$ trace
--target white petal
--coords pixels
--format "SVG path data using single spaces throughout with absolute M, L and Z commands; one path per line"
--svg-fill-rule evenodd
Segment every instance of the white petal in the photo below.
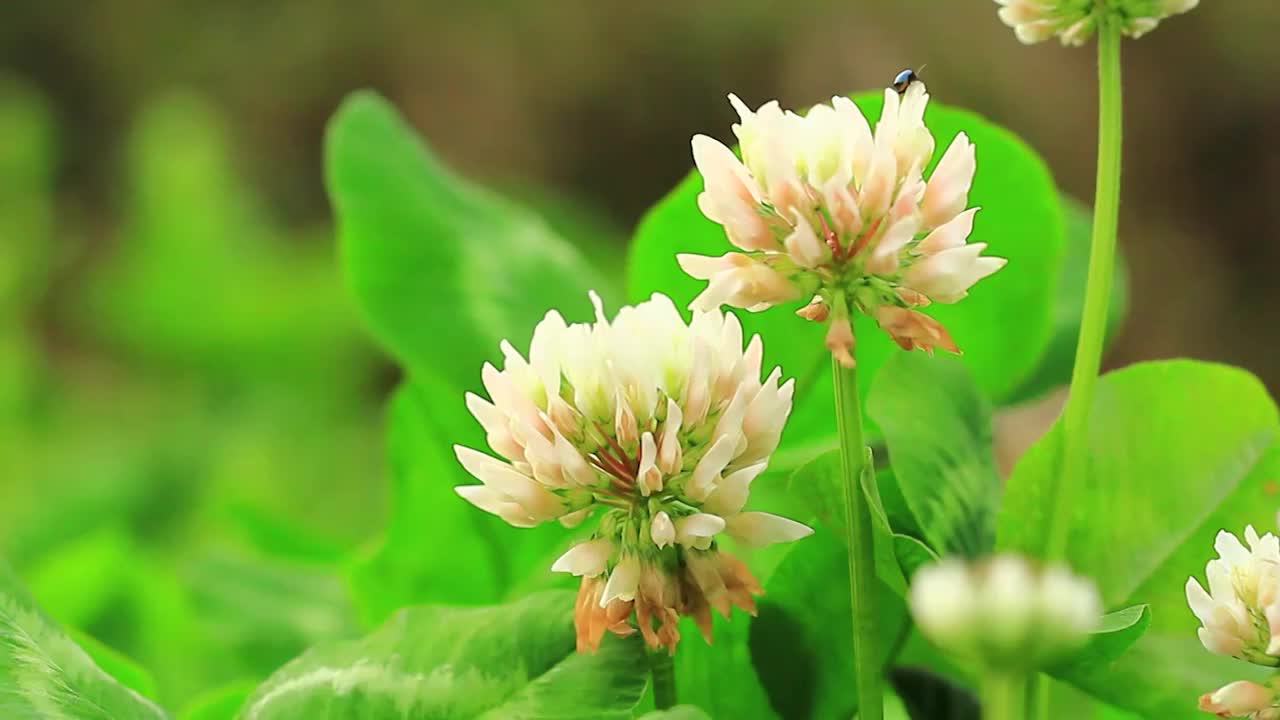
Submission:
M 704 510 L 723 516 L 731 516 L 741 511 L 749 496 L 750 483 L 767 468 L 767 462 L 761 462 L 743 468 L 727 475 L 718 483 L 716 488 L 705 501 L 702 506 Z
M 467 447 L 455 445 L 455 454 L 466 470 L 489 487 L 505 495 L 518 504 L 532 517 L 542 519 L 552 519 L 564 513 L 565 507 L 562 500 L 532 479 L 503 462 Z
M 949 221 L 965 209 L 976 166 L 974 146 L 963 132 L 958 134 L 942 157 L 929 180 L 921 205 L 925 228 L 935 228 Z
M 470 485 L 454 487 L 458 495 L 480 509 L 498 516 L 515 527 L 527 528 L 536 526 L 539 522 L 533 518 L 519 505 L 509 500 L 505 495 L 483 485 Z
M 609 576 L 598 606 L 605 608 L 615 599 L 626 601 L 634 600 L 638 587 L 641 571 L 640 561 L 634 556 L 624 556 L 622 560 L 615 566 Z
M 719 516 L 707 513 L 696 513 L 675 520 L 676 541 L 683 545 L 690 546 L 698 545 L 700 540 L 706 538 L 711 538 L 725 529 L 726 521 Z
M 756 547 L 777 543 L 794 541 L 812 534 L 812 528 L 784 517 L 761 512 L 745 512 L 729 517 L 726 522 L 726 530 L 730 536 L 747 546 Z
M 554 572 L 566 572 L 578 576 L 594 577 L 603 573 L 607 568 L 608 561 L 613 551 L 613 544 L 609 539 L 599 538 L 593 540 L 576 544 L 557 559 L 550 569 Z
M 662 548 L 672 544 L 676 541 L 676 531 L 675 527 L 667 513 L 663 511 L 659 511 L 652 519 L 650 529 L 650 535 L 651 539 L 657 547 Z
M 974 216 L 979 208 L 972 208 L 957 215 L 952 219 L 935 229 L 916 246 L 915 252 L 922 255 L 929 255 L 945 250 L 963 246 L 966 240 L 972 231 Z

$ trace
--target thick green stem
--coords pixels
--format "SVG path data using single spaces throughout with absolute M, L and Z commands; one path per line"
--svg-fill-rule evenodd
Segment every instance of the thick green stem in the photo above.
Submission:
M 989 671 L 983 679 L 981 688 L 982 716 L 983 720 L 1025 720 L 1025 706 L 1027 693 L 1025 676 L 1021 674 Z
M 1116 22 L 1104 21 L 1099 29 L 1099 142 L 1092 239 L 1085 300 L 1069 396 L 1064 412 L 1063 456 L 1050 513 L 1047 552 L 1048 560 L 1065 557 L 1072 509 L 1076 506 L 1071 496 L 1087 466 L 1088 454 L 1088 421 L 1103 350 L 1115 260 L 1121 173 L 1122 120 L 1120 29 Z
M 833 375 L 838 431 L 840 436 L 845 508 L 845 521 L 849 550 L 849 574 L 856 682 L 859 701 L 859 720 L 883 720 L 883 679 L 877 663 L 880 653 L 878 646 L 874 542 L 869 504 L 861 485 L 866 456 L 855 369 L 844 367 L 833 357 Z
M 652 681 L 654 690 L 655 705 L 657 709 L 669 709 L 677 704 L 677 694 L 673 658 L 669 653 L 663 650 L 649 652 Z
M 1099 118 L 1097 171 L 1091 247 L 1085 299 L 1069 395 L 1063 418 L 1063 443 L 1058 475 L 1050 501 L 1045 557 L 1048 561 L 1066 557 L 1072 512 L 1077 505 L 1072 496 L 1087 469 L 1089 449 L 1088 422 L 1103 352 L 1115 261 L 1120 195 L 1123 124 L 1121 68 L 1121 33 L 1117 22 L 1103 21 L 1098 32 Z M 1050 713 L 1048 678 L 1040 676 L 1034 679 L 1030 695 L 1031 717 L 1037 720 L 1048 720 Z

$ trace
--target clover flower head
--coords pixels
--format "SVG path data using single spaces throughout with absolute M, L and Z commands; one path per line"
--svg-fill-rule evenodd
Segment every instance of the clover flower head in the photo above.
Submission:
M 971 565 L 951 558 L 920 569 L 912 580 L 909 601 L 913 616 L 924 634 L 940 647 L 960 657 L 973 660 L 989 668 L 1027 670 L 1043 667 L 1082 645 L 1100 621 L 1101 603 L 1093 583 L 1057 566 L 1036 570 L 1021 556 L 1007 554 L 990 557 Z
M 1222 718 L 1235 718 L 1249 720 L 1280 720 L 1280 695 L 1273 686 L 1263 685 L 1249 681 L 1238 681 L 1229 684 L 1211 693 L 1206 693 L 1199 698 L 1198 708 Z
M 1264 666 L 1280 666 L 1280 540 L 1270 532 L 1260 537 L 1252 526 L 1247 526 L 1244 535 L 1248 548 L 1233 534 L 1223 530 L 1215 538 L 1215 549 L 1220 556 L 1206 564 L 1208 591 L 1193 577 L 1186 582 L 1186 596 L 1191 609 L 1201 623 L 1198 635 L 1206 649 L 1216 654 L 1231 656 Z
M 902 94 L 887 88 L 883 110 L 874 130 L 850 99 L 836 96 L 829 105 L 817 105 L 803 115 L 784 110 L 774 100 L 753 111 L 734 95 L 729 98 L 742 120 L 733 127 L 741 146 L 741 162 L 727 146 L 703 134 L 692 138 L 693 157 L 705 184 L 697 203 L 705 216 L 723 227 L 729 242 L 739 250 L 718 257 L 684 254 L 676 256 L 685 272 L 709 283 L 691 306 L 704 310 L 727 304 L 757 312 L 783 302 L 813 297 L 797 314 L 811 320 L 830 323 L 825 343 L 843 364 L 852 365 L 853 335 L 849 320 L 855 311 L 870 315 L 905 349 L 958 349 L 940 323 L 913 308 L 934 302 L 953 303 L 965 297 L 971 285 L 1005 265 L 1004 259 L 981 256 L 985 243 L 966 244 L 977 208 L 965 209 L 976 165 L 974 147 L 963 132 L 954 139 L 927 180 L 923 174 L 935 151 L 934 139 L 923 120 L 929 98 L 923 83 L 915 82 Z
M 608 319 L 594 293 L 595 323 L 568 324 L 553 310 L 535 328 L 527 360 L 504 341 L 502 370 L 486 364 L 481 375 L 490 399 L 468 394 L 468 408 L 484 428 L 496 458 L 467 447 L 455 447 L 459 462 L 483 484 L 456 488 L 467 501 L 522 528 L 554 520 L 572 527 L 595 515 L 597 524 L 590 539 L 572 546 L 551 568 L 583 577 L 574 614 L 579 650 L 595 650 L 607 630 L 622 636 L 634 632 L 631 616 L 649 646 L 676 649 L 679 617 L 692 616 L 710 643 L 712 609 L 728 617 L 733 605 L 753 612 L 761 586 L 744 564 L 720 547 L 725 535 L 748 546 L 795 540 L 813 532 L 808 527 L 780 516 L 744 510 L 752 481 L 765 470 L 791 408 L 794 380 L 783 381 L 777 367 L 761 381 L 762 341 L 756 335 L 744 347 L 741 323 L 731 314 L 698 311 L 687 324 L 669 298 L 659 294 Z
M 998 15 L 1005 24 L 1014 29 L 1016 37 L 1025 44 L 1034 44 L 1056 36 L 1066 46 L 1081 46 L 1091 38 L 1105 17 L 1116 23 L 1127 37 L 1138 38 L 1155 29 L 1162 20 L 1170 16 L 1187 12 L 1198 6 L 1200 0 L 1107 0 L 1101 3 L 1094 0 L 994 0 L 1000 7 Z

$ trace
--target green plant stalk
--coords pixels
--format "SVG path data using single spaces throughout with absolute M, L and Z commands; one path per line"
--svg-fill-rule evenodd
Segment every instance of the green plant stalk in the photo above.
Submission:
M 883 720 L 883 679 L 876 661 L 879 657 L 874 538 L 872 533 L 870 507 L 861 483 L 866 458 L 856 372 L 854 368 L 846 368 L 833 358 L 832 362 L 838 432 L 840 439 L 845 507 L 845 524 L 849 549 L 848 558 L 856 684 L 859 701 L 859 720 Z
M 649 652 L 651 674 L 654 692 L 655 708 L 661 710 L 671 708 L 677 704 L 677 692 L 674 671 L 673 655 L 662 649 Z
M 1071 496 L 1088 461 L 1088 421 L 1103 351 L 1115 261 L 1121 172 L 1122 114 L 1120 50 L 1121 34 L 1117 23 L 1106 19 L 1099 28 L 1099 143 L 1092 239 L 1086 293 L 1069 395 L 1064 412 L 1061 470 L 1055 486 L 1048 531 L 1047 560 L 1065 557 L 1072 510 L 1075 505 Z
M 1062 454 L 1051 500 L 1044 559 L 1057 560 L 1066 557 L 1074 501 L 1072 496 L 1089 461 L 1088 420 L 1101 363 L 1115 264 L 1120 196 L 1123 126 L 1121 67 L 1121 32 L 1117 23 L 1105 18 L 1100 24 L 1098 35 L 1099 118 L 1097 169 L 1091 247 L 1085 298 L 1069 394 L 1063 416 L 1063 437 Z M 1031 706 L 1028 717 L 1045 720 L 1049 717 L 1049 679 L 1040 674 L 1034 678 L 1028 698 Z
M 1020 673 L 1011 673 L 988 670 L 982 680 L 981 689 L 982 720 L 1024 720 L 1025 703 L 1027 695 L 1026 676 Z

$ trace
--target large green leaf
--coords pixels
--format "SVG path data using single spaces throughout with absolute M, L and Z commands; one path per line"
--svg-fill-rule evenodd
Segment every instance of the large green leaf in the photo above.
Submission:
M 977 148 L 978 168 L 969 203 L 983 208 L 977 217 L 972 240 L 989 243 L 991 255 L 1009 258 L 1009 267 L 976 285 L 968 298 L 953 306 L 934 305 L 930 310 L 946 325 L 965 352 L 964 358 L 982 391 L 995 400 L 1004 400 L 1036 365 L 1049 339 L 1051 310 L 1063 247 L 1064 217 L 1052 179 L 1042 160 L 1016 136 L 975 114 L 933 102 L 925 119 L 943 149 L 959 131 L 967 132 Z M 761 313 L 738 312 L 748 333 L 761 333 L 768 363 L 780 365 L 788 376 L 797 377 L 795 409 L 774 464 L 777 469 L 793 468 L 833 445 L 835 431 L 828 354 L 822 343 L 822 327 L 794 316 L 792 306 L 780 306 Z M 639 299 L 654 291 L 666 292 L 680 305 L 689 302 L 704 284 L 684 274 L 675 263 L 676 252 L 718 255 L 731 249 L 720 227 L 703 217 L 695 202 L 703 181 L 694 171 L 649 212 L 639 226 L 631 248 L 628 275 L 629 297 Z M 889 354 L 899 352 L 886 335 L 865 318 L 857 323 L 859 377 L 864 391 Z M 868 117 L 878 116 L 883 96 L 875 93 L 855 97 Z
M 868 414 L 879 424 L 888 448 L 896 484 L 928 542 L 935 550 L 975 557 L 990 550 L 994 542 L 995 516 L 999 503 L 1000 485 L 992 453 L 991 409 L 974 384 L 971 373 L 957 358 L 901 353 L 889 359 L 874 380 L 867 403 Z
M 830 528 L 821 528 L 812 536 L 796 543 L 768 582 L 759 615 L 751 627 L 751 656 L 774 708 L 784 720 L 800 720 L 850 717 L 859 705 L 854 679 L 847 548 Z M 882 654 L 876 661 L 883 666 L 891 659 L 907 626 L 906 607 L 901 595 L 882 582 L 878 596 L 879 637 Z
M 1158 718 L 1198 718 L 1194 701 L 1198 694 L 1250 673 L 1245 664 L 1209 655 L 1195 639 L 1196 622 L 1185 602 L 1184 584 L 1190 575 L 1203 576 L 1205 563 L 1214 556 L 1213 538 L 1221 528 L 1240 533 L 1247 523 L 1270 528 L 1274 522 L 1276 479 L 1280 474 L 1280 422 L 1275 404 L 1259 381 L 1246 372 L 1225 366 L 1187 361 L 1143 363 L 1106 375 L 1099 382 L 1089 425 L 1089 463 L 1072 495 L 1069 559 L 1076 570 L 1096 578 L 1107 607 L 1150 604 L 1151 628 L 1131 649 L 1110 663 L 1098 663 L 1067 678 L 1115 705 Z M 1039 555 L 1043 551 L 1053 483 L 1057 477 L 1062 438 L 1059 424 L 1021 460 L 1009 481 L 999 521 L 998 546 Z
M 749 645 L 754 634 L 752 627 L 760 618 L 753 619 L 741 612 L 735 611 L 731 620 L 726 620 L 718 615 L 713 616 L 713 645 L 706 645 L 691 621 L 685 620 L 681 627 L 682 638 L 675 657 L 675 669 L 677 690 L 680 701 L 700 707 L 714 718 L 738 718 L 742 720 L 777 720 L 778 716 L 770 706 L 770 699 L 753 664 L 753 651 Z
M 641 716 L 640 720 L 712 720 L 712 718 L 700 709 L 695 706 L 689 705 L 680 705 L 666 710 L 656 710 Z
M 92 659 L 35 606 L 6 565 L 0 564 L 0 718 L 55 718 L 59 720 L 154 720 L 168 717 L 164 711 L 102 670 Z
M 1090 210 L 1074 198 L 1062 195 L 1062 203 L 1066 221 L 1064 252 L 1053 305 L 1051 339 L 1035 370 L 1025 379 L 1009 399 L 1015 402 L 1039 396 L 1055 387 L 1069 383 L 1074 362 L 1085 294 L 1092 239 L 1092 216 Z M 1126 315 L 1128 302 L 1127 274 L 1123 257 L 1120 253 L 1113 276 L 1111 301 L 1108 307 L 1107 326 L 1108 339 L 1118 330 Z
M 369 551 L 354 560 L 350 569 L 354 595 L 366 623 L 379 622 L 400 606 L 427 603 L 477 604 L 500 601 L 516 588 L 544 587 L 570 578 L 548 572 L 558 552 L 565 548 L 574 536 L 557 523 L 521 530 L 464 502 L 454 491 L 454 485 L 476 483 L 458 464 L 450 447 L 453 442 L 484 448 L 484 434 L 466 410 L 460 393 L 427 376 L 401 386 L 390 404 L 388 440 L 392 489 L 386 533 Z
M 560 308 L 567 316 L 588 316 L 587 289 L 595 289 L 607 298 L 614 296 L 610 282 L 586 263 L 574 247 L 552 232 L 538 216 L 454 175 L 428 149 L 389 103 L 369 91 L 349 96 L 330 123 L 326 141 L 326 183 L 336 211 L 342 261 L 348 283 L 373 334 L 412 372 L 438 375 L 456 387 L 477 387 L 481 364 L 498 356 L 499 341 L 509 338 L 517 347 L 525 344 L 533 327 L 549 308 Z
M 621 720 L 631 717 L 645 690 L 647 663 L 640 637 L 607 637 L 597 654 L 576 653 L 572 622 L 573 592 L 540 592 L 510 605 L 473 608 L 429 606 L 402 609 L 377 631 L 362 639 L 318 646 L 279 670 L 248 699 L 238 715 L 243 720 L 344 720 L 351 718 L 530 720 Z

